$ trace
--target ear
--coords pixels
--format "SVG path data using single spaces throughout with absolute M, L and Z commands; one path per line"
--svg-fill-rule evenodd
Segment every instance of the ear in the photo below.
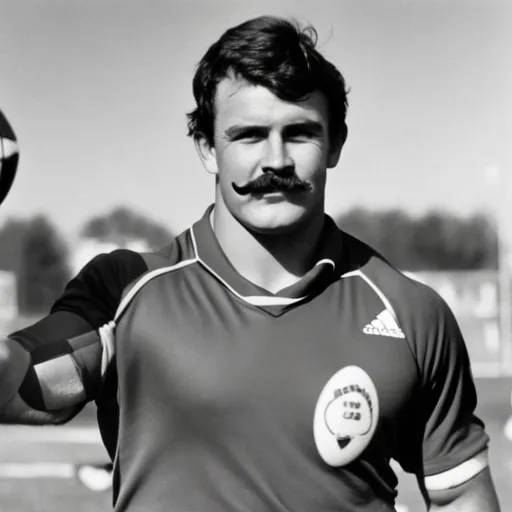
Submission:
M 203 165 L 207 173 L 214 175 L 218 174 L 218 168 L 215 148 L 211 146 L 206 137 L 201 135 L 194 139 L 196 149 Z
M 342 129 L 340 133 L 330 144 L 329 152 L 327 162 L 327 168 L 334 168 L 338 164 L 340 157 L 342 149 L 347 138 L 348 132 L 347 126 L 344 124 Z

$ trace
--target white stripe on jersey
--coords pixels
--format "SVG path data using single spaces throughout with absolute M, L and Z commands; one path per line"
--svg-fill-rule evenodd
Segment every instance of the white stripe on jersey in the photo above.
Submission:
M 117 321 L 126 308 L 141 288 L 151 280 L 163 274 L 171 272 L 187 266 L 197 262 L 197 258 L 182 261 L 174 265 L 166 267 L 159 268 L 144 274 L 133 286 L 119 304 L 113 321 Z
M 382 301 L 386 309 L 392 316 L 397 325 L 395 328 L 397 327 L 399 328 L 397 315 L 393 307 L 390 302 L 382 291 L 365 273 L 358 269 L 344 274 L 340 277 L 343 278 L 357 276 L 363 279 L 374 291 Z M 383 314 L 381 313 L 379 317 Z
M 117 321 L 138 292 L 151 280 L 163 274 L 171 272 L 192 264 L 196 263 L 197 259 L 189 259 L 172 266 L 160 268 L 146 273 L 137 281 L 121 301 L 118 307 L 113 321 L 108 322 L 98 329 L 100 339 L 102 348 L 101 373 L 102 378 L 106 375 L 108 366 L 115 354 L 115 330 Z

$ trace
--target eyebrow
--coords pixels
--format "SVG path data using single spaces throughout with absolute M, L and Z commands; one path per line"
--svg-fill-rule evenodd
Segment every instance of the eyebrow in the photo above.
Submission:
M 308 120 L 294 122 L 286 125 L 285 124 L 284 131 L 302 129 L 313 133 L 317 135 L 322 135 L 324 132 L 324 128 L 322 124 L 316 121 Z M 257 130 L 258 131 L 264 131 L 268 130 L 268 125 L 248 124 L 238 124 L 228 127 L 225 131 L 225 135 L 231 138 L 235 137 L 247 131 Z

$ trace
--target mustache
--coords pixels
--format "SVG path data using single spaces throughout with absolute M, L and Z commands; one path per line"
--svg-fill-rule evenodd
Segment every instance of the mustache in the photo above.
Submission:
M 240 195 L 257 194 L 279 191 L 307 191 L 311 189 L 311 186 L 308 182 L 301 180 L 297 175 L 281 176 L 268 172 L 250 181 L 244 185 L 240 186 L 233 182 L 232 181 L 232 186 L 236 193 Z

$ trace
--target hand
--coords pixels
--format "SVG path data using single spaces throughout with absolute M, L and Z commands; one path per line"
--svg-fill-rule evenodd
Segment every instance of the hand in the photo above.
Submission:
M 30 364 L 31 360 L 30 354 L 16 342 L 8 338 L 0 337 L 0 409 L 12 399 L 17 393 L 24 379 Z

